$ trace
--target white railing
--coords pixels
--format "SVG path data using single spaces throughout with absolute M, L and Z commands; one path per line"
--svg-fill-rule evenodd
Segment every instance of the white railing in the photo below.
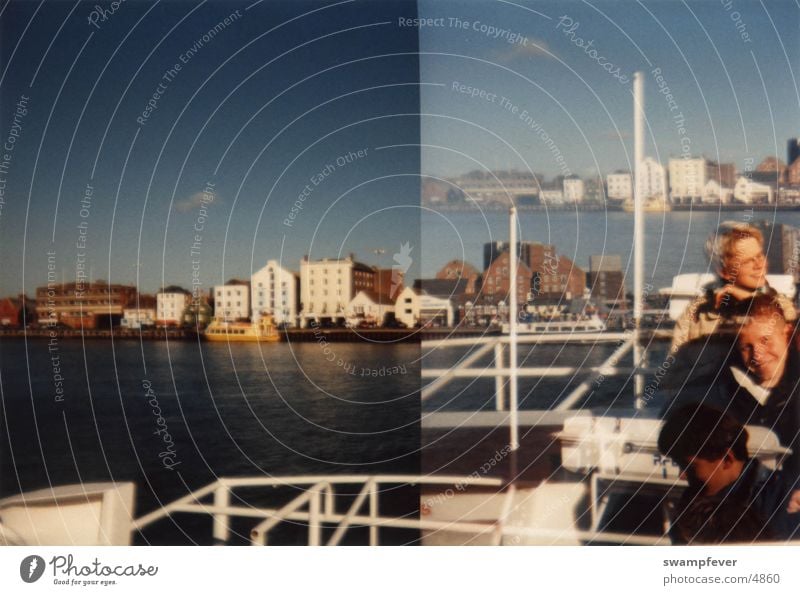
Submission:
M 509 524 L 508 519 L 513 509 L 516 486 L 507 484 L 501 479 L 452 476 L 435 477 L 402 475 L 332 476 L 303 476 L 272 478 L 222 478 L 132 522 L 130 532 L 142 531 L 154 523 L 177 514 L 199 514 L 212 516 L 214 542 L 222 546 L 230 541 L 230 524 L 233 517 L 253 518 L 260 521 L 249 531 L 251 545 L 268 545 L 271 531 L 284 522 L 308 525 L 308 545 L 339 545 L 347 531 L 356 528 L 367 528 L 369 546 L 379 545 L 380 529 L 390 528 L 469 535 L 473 538 L 487 536 L 493 545 L 518 542 L 522 538 L 529 538 L 562 540 L 566 538 L 580 541 L 648 545 L 665 544 L 665 538 L 601 532 L 593 530 L 538 528 Z M 503 499 L 497 519 L 480 521 L 438 520 L 419 518 L 380 516 L 379 511 L 379 497 L 382 488 L 406 485 L 429 489 L 442 485 L 441 494 L 473 487 L 502 493 Z M 236 489 L 257 488 L 295 487 L 303 491 L 281 506 L 265 508 L 230 505 L 231 496 Z M 346 511 L 338 511 L 337 499 L 343 497 L 352 498 L 355 493 L 355 498 Z M 347 495 L 337 493 L 336 488 L 348 487 Z M 327 541 L 322 543 L 325 530 L 332 532 Z M 368 509 L 364 515 L 359 513 L 366 505 Z M 352 486 L 361 487 L 356 494 Z M 207 498 L 214 501 L 204 503 Z
M 268 545 L 270 533 L 281 523 L 292 522 L 308 524 L 308 545 L 323 545 L 323 531 L 334 529 L 326 545 L 338 545 L 348 530 L 359 527 L 369 528 L 369 545 L 379 545 L 379 528 L 447 530 L 483 533 L 498 530 L 495 524 L 438 522 L 411 518 L 381 516 L 379 512 L 379 497 L 382 490 L 389 486 L 411 486 L 434 485 L 494 488 L 502 488 L 503 482 L 498 479 L 451 476 L 433 477 L 404 475 L 346 476 L 293 476 L 269 478 L 254 477 L 244 478 L 222 478 L 132 522 L 131 532 L 141 531 L 156 522 L 181 513 L 209 515 L 213 521 L 213 537 L 216 544 L 228 544 L 231 534 L 230 523 L 232 517 L 262 519 L 250 531 L 250 540 L 253 545 Z M 290 487 L 301 489 L 302 493 L 294 497 L 281 506 L 265 508 L 231 505 L 231 497 L 236 489 Z M 340 513 L 337 500 L 353 497 L 353 486 L 361 486 L 354 500 L 346 511 Z M 335 488 L 349 486 L 347 494 L 337 493 Z M 366 514 L 358 514 L 365 505 L 369 505 Z M 203 502 L 212 498 L 214 502 Z
M 453 348 L 476 347 L 449 368 L 422 368 L 421 378 L 432 380 L 420 390 L 422 402 L 429 401 L 455 378 L 494 379 L 495 410 L 508 412 L 510 444 L 514 445 L 513 437 L 518 435 L 518 413 L 514 398 L 507 404 L 506 393 L 507 386 L 514 392 L 519 378 L 532 377 L 571 377 L 581 371 L 590 375 L 586 378 L 555 406 L 555 410 L 562 411 L 574 408 L 600 379 L 615 376 L 624 376 L 628 378 L 642 378 L 656 370 L 636 366 L 635 360 L 632 366 L 620 366 L 619 362 L 633 349 L 638 333 L 632 332 L 611 332 L 605 331 L 562 334 L 526 334 L 513 337 L 506 335 L 488 337 L 443 339 L 422 342 L 422 352 Z M 605 343 L 614 343 L 618 346 L 609 357 L 599 365 L 590 367 L 517 365 L 505 352 L 508 344 L 534 344 L 558 343 L 594 344 Z M 480 360 L 493 352 L 493 357 L 489 363 L 479 364 Z M 634 390 L 632 407 L 636 406 L 639 396 Z M 639 380 L 636 385 L 644 385 Z

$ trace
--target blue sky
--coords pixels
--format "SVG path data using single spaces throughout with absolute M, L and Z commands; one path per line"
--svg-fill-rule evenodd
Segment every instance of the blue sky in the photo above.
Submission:
M 765 3 L 737 0 L 693 2 L 563 2 L 456 2 L 423 0 L 419 5 L 420 16 L 440 20 L 420 29 L 421 80 L 443 86 L 423 86 L 423 116 L 422 143 L 443 147 L 423 150 L 423 170 L 429 174 L 452 175 L 478 167 L 532 169 L 549 177 L 563 172 L 549 147 L 521 119 L 500 106 L 501 97 L 532 115 L 565 157 L 569 171 L 583 176 L 630 168 L 632 148 L 632 86 L 621 79 L 640 69 L 646 73 L 646 108 L 649 130 L 647 153 L 666 162 L 670 155 L 680 155 L 684 143 L 696 154 L 745 167 L 745 160 L 776 154 L 785 160 L 786 139 L 800 134 L 800 95 L 798 89 L 800 54 L 800 7 L 794 2 L 779 0 Z M 659 90 L 652 71 L 659 68 L 678 108 L 672 110 Z M 486 91 L 487 100 L 461 93 L 451 87 L 454 81 Z M 679 134 L 673 115 L 684 114 L 686 133 Z M 602 66 L 621 75 L 611 76 Z
M 681 152 L 681 136 L 688 138 L 692 153 L 738 164 L 774 153 L 785 159 L 786 138 L 800 135 L 798 5 L 790 1 L 625 2 L 389 1 L 125 2 L 113 13 L 91 16 L 103 3 L 15 0 L 0 7 L 0 138 L 4 144 L 13 130 L 19 134 L 9 161 L 0 213 L 1 295 L 33 290 L 47 280 L 47 251 L 55 251 L 59 278 L 75 279 L 80 223 L 86 226 L 85 264 L 94 279 L 137 284 L 146 293 L 166 284 L 190 285 L 196 259 L 202 287 L 248 275 L 272 257 L 296 270 L 304 253 L 314 258 L 355 253 L 362 260 L 387 266 L 404 242 L 417 247 L 409 278 L 420 274 L 419 173 L 449 176 L 481 167 L 531 169 L 549 177 L 567 170 L 583 176 L 630 168 L 632 85 L 621 81 L 640 68 L 647 73 L 648 154 L 665 160 Z M 659 67 L 686 122 L 686 135 L 679 134 L 673 116 L 650 71 Z M 199 257 L 191 254 L 198 218 L 203 216 Z M 203 213 L 203 190 L 211 180 L 215 199 Z M 483 99 L 453 90 L 454 83 L 484 91 Z M 80 211 L 88 184 L 93 186 L 89 212 Z M 297 200 L 301 204 L 290 227 L 283 223 Z M 431 26 L 407 24 L 418 12 Z M 22 117 L 15 104 L 26 96 L 27 112 Z M 593 56 L 578 46 L 592 41 Z M 553 146 L 563 155 L 563 165 L 556 162 Z M 325 171 L 320 184 L 310 182 Z
M 204 288 L 234 277 L 245 277 L 274 257 L 296 271 L 304 253 L 316 258 L 355 253 L 362 261 L 378 263 L 374 249 L 386 250 L 379 263 L 388 266 L 402 243 L 418 244 L 419 101 L 417 32 L 396 27 L 396 15 L 414 15 L 414 2 L 125 2 L 113 13 L 91 16 L 97 5 L 109 11 L 110 3 L 6 2 L 0 20 L 0 50 L 6 70 L 0 84 L 3 139 L 11 128 L 20 96 L 30 98 L 11 161 L 0 219 L 4 265 L 0 274 L 3 296 L 45 284 L 47 250 L 55 250 L 59 279 L 74 280 L 78 259 L 84 258 L 93 278 L 139 285 L 141 291 L 152 292 L 165 283 L 191 287 L 194 260 Z M 76 247 L 81 224 L 85 224 L 86 250 Z M 283 224 L 297 200 L 301 206 L 290 226 Z M 203 189 L 213 182 L 213 201 L 204 205 Z M 88 187 L 93 187 L 88 211 L 80 211 Z M 199 234 L 199 254 L 190 254 Z M 318 186 L 310 180 L 325 171 Z

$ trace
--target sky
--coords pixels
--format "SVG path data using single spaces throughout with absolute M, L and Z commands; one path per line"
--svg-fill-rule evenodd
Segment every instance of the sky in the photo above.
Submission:
M 800 7 L 792 1 L 586 2 L 399 0 L 197 2 L 128 0 L 112 10 L 111 3 L 15 0 L 0 4 L 0 141 L 13 149 L 0 151 L 0 296 L 33 291 L 50 277 L 71 282 L 81 270 L 91 279 L 134 284 L 149 294 L 168 284 L 205 287 L 248 276 L 272 258 L 297 271 L 301 259 L 355 255 L 360 261 L 390 267 L 406 242 L 412 249 L 407 279 L 421 274 L 419 175 L 454 176 L 475 169 L 529 169 L 548 177 L 569 173 L 590 176 L 632 167 L 632 72 L 646 73 L 647 154 L 663 161 L 686 152 L 751 168 L 769 154 L 785 158 L 786 139 L 800 135 L 800 97 L 797 67 L 800 62 Z M 658 89 L 669 86 L 671 101 Z
M 765 3 L 739 0 L 711 0 L 699 2 L 657 1 L 462 2 L 423 0 L 419 4 L 420 17 L 429 19 L 420 29 L 422 113 L 423 157 L 423 170 L 430 175 L 451 176 L 473 169 L 530 169 L 548 177 L 569 173 L 587 176 L 631 169 L 633 147 L 632 76 L 635 71 L 645 72 L 645 102 L 648 138 L 646 153 L 665 164 L 670 156 L 693 155 L 736 164 L 740 170 L 774 154 L 786 161 L 786 139 L 800 135 L 800 71 L 800 6 L 795 2 L 778 0 Z M 521 117 L 526 110 L 533 121 Z
M 388 267 L 403 243 L 419 244 L 419 76 L 417 31 L 396 27 L 397 15 L 415 16 L 414 2 L 182 2 L 123 2 L 113 11 L 110 3 L 12 1 L 3 4 L 0 15 L 0 133 L 4 142 L 13 134 L 0 215 L 0 243 L 5 262 L 0 272 L 1 296 L 33 291 L 47 282 L 48 255 L 53 254 L 55 281 L 73 281 L 82 270 L 90 279 L 136 284 L 143 293 L 173 284 L 206 288 L 233 278 L 245 278 L 273 259 L 298 272 L 300 258 L 344 257 L 353 252 L 360 261 Z M 418 276 L 418 263 L 412 263 L 407 275 Z

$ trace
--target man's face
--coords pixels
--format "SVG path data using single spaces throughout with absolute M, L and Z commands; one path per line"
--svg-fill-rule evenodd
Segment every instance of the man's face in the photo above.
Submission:
M 780 381 L 785 370 L 791 332 L 791 326 L 784 321 L 782 317 L 776 314 L 771 316 L 767 315 L 753 318 L 741 328 L 737 341 L 738 350 L 745 365 L 758 379 L 760 385 L 769 388 L 776 386 Z
M 738 477 L 727 458 L 712 460 L 694 457 L 689 463 L 681 466 L 681 478 L 686 479 L 691 487 L 698 488 L 703 496 L 713 496 L 733 482 Z
M 734 255 L 725 260 L 722 275 L 724 279 L 744 289 L 753 290 L 766 285 L 767 264 L 761 243 L 753 237 L 745 237 L 734 242 Z

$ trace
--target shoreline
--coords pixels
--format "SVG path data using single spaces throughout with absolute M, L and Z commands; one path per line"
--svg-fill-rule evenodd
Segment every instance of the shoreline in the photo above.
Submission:
M 646 214 L 667 214 L 671 212 L 741 212 L 800 211 L 800 204 L 792 205 L 759 204 L 749 205 L 739 204 L 733 205 L 707 204 L 709 205 L 672 205 L 670 210 L 665 211 L 661 209 L 645 211 Z M 591 204 L 538 205 L 516 205 L 519 213 L 530 212 L 546 212 L 550 211 L 561 212 L 616 212 L 633 214 L 633 211 L 626 211 L 621 205 L 589 203 Z M 424 204 L 423 206 L 442 212 L 462 212 L 466 213 L 485 212 L 491 212 L 506 213 L 508 205 L 488 205 L 484 207 L 473 207 L 461 205 L 446 205 Z
M 499 335 L 500 331 L 496 329 L 488 330 L 481 328 L 400 329 L 363 329 L 331 328 L 329 329 L 294 329 L 283 331 L 281 340 L 277 344 L 294 342 L 299 343 L 324 341 L 333 342 L 366 343 L 393 343 L 397 342 L 412 343 L 424 340 L 439 340 L 450 336 L 465 337 L 474 337 Z M 205 341 L 200 333 L 193 329 L 145 330 L 146 331 L 51 329 L 0 329 L 0 340 L 12 339 L 17 340 L 49 340 L 54 338 L 69 340 L 126 340 L 169 341 Z M 267 345 L 267 342 L 258 342 L 218 341 L 223 345 L 235 343 L 258 345 Z

